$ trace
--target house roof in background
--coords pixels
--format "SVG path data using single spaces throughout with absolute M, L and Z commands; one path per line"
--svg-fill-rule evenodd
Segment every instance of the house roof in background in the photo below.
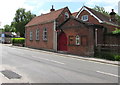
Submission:
M 101 23 L 105 23 L 103 22 L 108 23 L 115 25 L 116 25 L 116 23 L 112 21 L 110 21 L 110 16 L 108 16 L 104 14 L 94 10 L 95 9 L 92 9 L 86 6 L 83 6 L 80 10 L 78 14 L 75 16 L 78 17 L 83 10 L 84 10 L 88 11 L 92 16 L 93 14 L 93 18 L 94 17 Z
M 79 13 L 77 12 L 75 12 L 71 14 L 73 15 L 71 16 L 77 17 L 75 16 Z

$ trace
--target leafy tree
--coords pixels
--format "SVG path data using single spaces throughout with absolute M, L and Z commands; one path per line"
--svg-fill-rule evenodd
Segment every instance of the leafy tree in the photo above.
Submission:
M 108 16 L 109 14 L 109 12 L 105 11 L 106 10 L 102 7 L 96 5 L 93 9 L 104 14 Z
M 16 32 L 19 32 L 21 37 L 24 37 L 25 31 L 25 26 L 30 20 L 36 16 L 36 15 L 33 14 L 29 11 L 26 12 L 24 8 L 19 8 L 16 12 L 15 16 L 12 23 L 11 24 L 12 27 L 16 28 Z
M 16 29 L 13 27 L 9 25 L 5 25 L 3 31 L 4 32 L 16 32 Z
M 9 25 L 5 25 L 3 30 L 5 31 L 3 32 L 10 32 L 11 28 L 11 26 Z

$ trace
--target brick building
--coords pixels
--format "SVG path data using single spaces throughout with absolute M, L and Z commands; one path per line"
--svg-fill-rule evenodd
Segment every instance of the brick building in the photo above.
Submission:
M 114 11 L 110 14 L 112 15 L 111 18 L 104 15 L 89 8 L 85 6 L 83 6 L 79 12 L 76 12 L 72 14 L 71 13 L 67 7 L 57 10 L 55 10 L 52 6 L 52 10 L 51 8 L 50 13 L 44 14 L 43 14 L 32 19 L 26 26 L 26 31 L 25 29 L 26 35 L 26 43 L 25 43 L 27 47 L 37 48 L 49 50 L 58 51 L 64 51 L 73 54 L 81 55 L 86 56 L 90 56 L 94 55 L 94 47 L 95 45 L 104 43 L 104 33 L 106 28 L 107 30 L 107 32 L 111 32 L 113 29 L 113 27 L 118 27 L 118 26 L 115 20 L 114 22 L 113 16 L 114 17 L 113 13 Z
M 61 24 L 64 21 L 71 15 L 71 13 L 68 8 L 68 7 L 63 8 L 58 10 L 55 10 L 52 6 L 52 10 L 51 8 L 50 13 L 44 14 L 43 14 L 32 19 L 26 26 L 25 33 L 26 31 L 26 43 L 25 43 L 27 47 L 40 48 L 44 49 L 53 50 L 57 51 L 57 33 L 56 29 L 57 25 Z

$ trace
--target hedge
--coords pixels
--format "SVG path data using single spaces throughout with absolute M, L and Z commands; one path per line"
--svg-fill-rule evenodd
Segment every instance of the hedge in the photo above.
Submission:
M 13 44 L 24 44 L 25 42 L 25 38 L 13 38 L 11 39 L 12 43 Z
M 110 60 L 116 61 L 120 61 L 120 54 L 116 54 L 111 52 L 95 52 L 95 53 L 94 57 L 99 58 Z

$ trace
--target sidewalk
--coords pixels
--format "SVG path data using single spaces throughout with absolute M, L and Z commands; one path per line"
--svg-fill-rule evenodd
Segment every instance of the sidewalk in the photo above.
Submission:
M 114 65 L 116 65 L 120 66 L 120 62 L 116 61 L 112 61 L 103 59 L 93 58 L 89 57 L 85 57 L 74 55 L 61 53 L 57 52 L 53 52 L 42 50 L 35 49 L 26 47 L 23 47 L 13 46 L 10 44 L 3 44 L 10 47 L 14 47 L 22 49 L 30 50 L 40 52 L 50 53 L 64 56 L 64 57 L 68 57 L 75 58 L 79 59 L 92 61 L 102 63 Z
M 21 74 L 22 73 L 20 73 L 16 70 L 15 69 L 8 66 L 0 65 L 0 85 L 3 83 L 28 83 L 28 79 L 24 77 L 23 73 L 22 76 Z M 1 71 L 5 71 L 3 70 L 8 70 L 13 71 L 19 74 L 23 77 L 19 78 L 21 79 L 10 79 L 8 78 L 4 75 L 3 75 Z

